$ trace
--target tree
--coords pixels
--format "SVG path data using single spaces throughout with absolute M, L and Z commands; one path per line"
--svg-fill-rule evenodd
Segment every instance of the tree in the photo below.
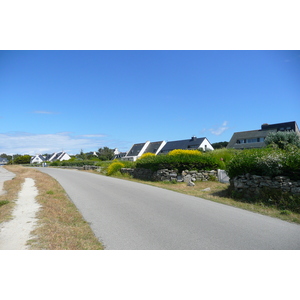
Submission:
M 216 149 L 226 148 L 228 144 L 229 143 L 225 141 L 223 142 L 212 143 L 213 148 Z
M 285 149 L 289 145 L 293 145 L 300 148 L 300 135 L 294 131 L 280 131 L 276 132 L 272 132 L 267 135 L 265 139 L 265 144 L 268 146 L 276 145 L 281 149 Z
M 102 147 L 104 148 L 99 148 L 97 154 L 98 154 L 98 158 L 103 161 L 110 160 L 113 158 L 114 154 L 114 149 L 111 149 L 107 147 Z
M 29 155 L 21 155 L 23 156 L 19 156 L 13 159 L 13 163 L 16 164 L 29 164 L 31 159 L 31 156 Z

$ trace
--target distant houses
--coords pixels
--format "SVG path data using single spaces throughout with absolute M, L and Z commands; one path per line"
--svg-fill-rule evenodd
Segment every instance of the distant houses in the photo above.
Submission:
M 142 143 L 134 144 L 126 154 L 125 156 L 121 157 L 121 160 L 134 161 L 135 161 L 141 156 L 145 153 L 152 153 L 156 155 L 159 153 L 166 143 L 165 141 L 153 142 L 148 141 L 144 143 Z
M 190 139 L 185 140 L 169 141 L 167 142 L 165 141 L 152 142 L 148 141 L 143 143 L 134 144 L 126 154 L 119 157 L 122 160 L 135 161 L 145 153 L 152 153 L 156 155 L 161 154 L 166 154 L 173 150 L 177 149 L 192 150 L 196 150 L 196 149 L 205 151 L 210 150 L 215 150 L 211 144 L 206 137 L 200 138 L 194 136 Z
M 51 162 L 58 161 L 62 161 L 71 159 L 71 158 L 66 152 L 62 151 L 63 152 L 54 153 L 50 155 L 47 155 L 43 156 L 39 154 L 31 157 L 31 161 L 30 162 L 31 164 L 38 163 L 42 163 L 47 161 Z

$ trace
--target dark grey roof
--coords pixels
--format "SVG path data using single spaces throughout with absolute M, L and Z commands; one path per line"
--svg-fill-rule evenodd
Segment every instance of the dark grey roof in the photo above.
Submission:
M 160 152 L 161 153 L 167 153 L 175 149 L 181 149 L 185 150 L 187 149 L 191 150 L 194 149 L 198 149 L 202 143 L 205 139 L 204 137 L 202 138 L 191 137 L 193 138 L 186 140 L 171 141 L 167 142 Z
M 148 146 L 144 152 L 145 153 L 153 153 L 155 154 L 163 142 L 164 141 L 160 141 L 158 142 L 151 142 Z
M 266 123 L 261 125 L 261 130 L 267 130 L 276 129 L 278 131 L 287 131 L 292 130 L 296 132 L 299 132 L 299 129 L 297 123 L 294 121 L 290 122 L 288 122 L 272 124 L 266 124 Z
M 134 144 L 127 154 L 127 156 L 137 156 L 140 152 L 144 146 L 146 144 L 144 143 L 137 143 L 139 144 Z

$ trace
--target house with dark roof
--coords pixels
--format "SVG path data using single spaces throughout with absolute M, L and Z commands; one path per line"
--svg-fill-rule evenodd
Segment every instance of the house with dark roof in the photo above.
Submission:
M 300 134 L 300 132 L 297 124 L 294 120 L 293 122 L 289 122 L 273 124 L 268 124 L 266 123 L 261 125 L 261 129 L 248 131 L 239 132 L 235 132 L 232 137 L 227 146 L 227 148 L 241 149 L 261 148 L 266 146 L 265 139 L 269 133 L 273 132 L 284 131 L 294 131 Z
M 6 158 L 0 157 L 0 165 L 6 165 L 8 163 L 8 159 Z
M 152 142 L 148 141 L 144 143 L 142 143 L 134 144 L 126 154 L 126 155 L 121 158 L 122 160 L 135 161 L 141 156 L 145 153 L 152 153 L 156 155 L 158 154 L 166 143 L 165 141 Z
M 71 158 L 66 152 L 62 151 L 63 152 L 55 153 L 54 153 L 46 158 L 47 161 L 52 161 L 50 162 L 57 161 L 62 161 L 71 159 Z
M 38 155 L 32 156 L 30 162 L 30 164 L 38 163 L 42 163 L 42 162 L 46 161 L 46 158 L 43 156 L 39 154 Z
M 208 140 L 208 139 L 204 137 L 200 138 L 194 136 L 190 139 L 173 141 L 168 141 L 164 146 L 159 153 L 160 154 L 166 154 L 173 150 L 177 149 L 190 150 L 201 150 L 205 151 L 210 150 L 214 150 L 213 146 L 211 144 Z
M 66 152 L 62 151 L 63 152 L 56 153 L 50 154 L 52 155 L 47 155 L 43 156 L 39 154 L 31 157 L 31 161 L 30 162 L 31 164 L 36 163 L 40 163 L 48 161 L 52 162 L 55 161 L 59 161 L 68 160 L 71 158 Z

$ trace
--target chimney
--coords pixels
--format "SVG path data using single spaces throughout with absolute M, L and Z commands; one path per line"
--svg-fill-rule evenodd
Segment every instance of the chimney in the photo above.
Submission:
M 269 125 L 268 123 L 265 123 L 261 125 L 261 129 L 263 130 L 267 128 Z
M 191 141 L 194 141 L 198 138 L 196 136 L 192 136 Z

